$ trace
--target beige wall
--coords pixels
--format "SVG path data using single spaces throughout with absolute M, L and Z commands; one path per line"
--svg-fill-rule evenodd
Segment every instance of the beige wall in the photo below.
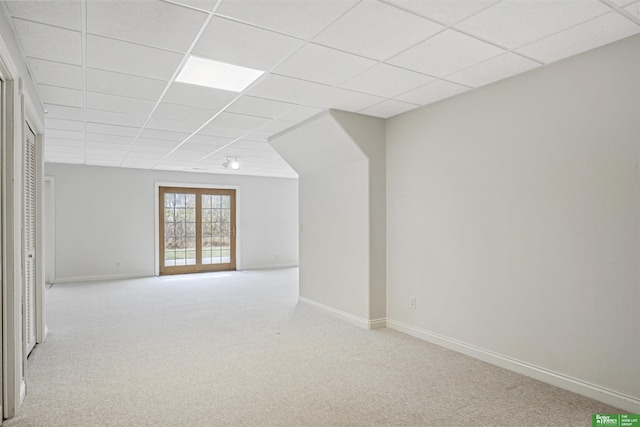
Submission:
M 465 345 L 589 384 L 612 391 L 618 397 L 626 394 L 636 406 L 640 401 L 639 171 L 640 121 L 640 37 L 634 37 L 388 120 L 387 124 L 388 216 L 388 324 L 428 338 L 441 337 L 450 343 Z M 416 309 L 408 308 L 411 296 L 417 299 Z

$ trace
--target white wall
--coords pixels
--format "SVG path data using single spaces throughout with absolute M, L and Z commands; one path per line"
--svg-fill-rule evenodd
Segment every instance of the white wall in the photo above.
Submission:
M 385 201 L 384 120 L 330 109 L 272 138 L 270 142 L 299 174 L 300 188 L 300 296 L 302 300 L 316 304 L 360 326 L 371 328 L 380 327 L 386 314 L 385 269 Z
M 639 159 L 640 133 L 640 37 L 635 37 L 391 119 L 387 121 L 388 217 L 388 325 L 472 353 L 485 355 L 494 362 L 502 356 L 596 386 L 593 396 L 635 409 L 640 402 Z M 417 298 L 416 310 L 408 308 L 411 295 Z
M 355 162 L 335 165 L 306 173 L 300 175 L 300 219 L 302 229 L 300 233 L 300 296 L 363 319 L 369 320 L 369 240 L 368 205 L 368 163 L 366 159 Z
M 55 177 L 56 263 L 55 267 L 56 281 L 75 280 L 86 278 L 148 276 L 155 274 L 155 184 L 159 183 L 226 185 L 238 186 L 240 256 L 242 269 L 298 265 L 298 181 L 293 179 L 264 178 L 235 175 L 216 175 L 58 164 L 46 164 L 46 175 Z
M 369 320 L 382 320 L 386 317 L 386 165 L 385 142 L 385 121 L 358 114 L 332 110 L 333 115 L 361 150 L 365 153 L 368 160 L 368 205 L 369 243 Z

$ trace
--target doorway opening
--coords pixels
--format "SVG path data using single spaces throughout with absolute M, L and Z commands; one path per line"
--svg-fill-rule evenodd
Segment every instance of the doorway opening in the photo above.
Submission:
M 192 273 L 209 271 L 236 270 L 236 192 L 232 189 L 220 189 L 173 187 L 159 187 L 159 255 L 161 275 Z

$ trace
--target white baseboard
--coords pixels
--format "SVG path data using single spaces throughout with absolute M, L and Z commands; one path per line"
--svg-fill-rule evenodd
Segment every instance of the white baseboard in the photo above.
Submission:
M 379 319 L 373 319 L 369 321 L 369 328 L 367 329 L 379 329 L 387 327 L 386 323 L 386 319 L 385 318 L 381 318 Z
M 558 373 L 496 353 L 435 333 L 398 321 L 386 318 L 386 327 L 408 334 L 412 336 L 475 358 L 527 376 L 538 380 L 605 403 L 635 414 L 640 413 L 640 399 Z
M 26 384 L 24 380 L 21 380 L 20 384 L 20 388 L 19 407 L 21 407 L 23 403 L 26 396 Z
M 385 327 L 386 323 L 386 319 L 375 319 L 369 320 L 334 308 L 303 297 L 299 297 L 299 301 L 308 304 L 312 305 L 334 316 L 360 327 L 367 329 L 376 329 Z
M 261 265 L 257 265 L 243 266 L 241 270 L 267 270 L 282 269 L 298 267 L 298 263 L 293 263 L 289 264 L 277 264 Z
M 84 282 L 104 281 L 113 280 L 121 280 L 134 279 L 148 277 L 154 277 L 154 274 L 125 274 L 121 275 L 112 275 L 90 276 L 69 277 L 65 278 L 56 278 L 53 285 L 55 288 L 55 284 L 65 283 Z

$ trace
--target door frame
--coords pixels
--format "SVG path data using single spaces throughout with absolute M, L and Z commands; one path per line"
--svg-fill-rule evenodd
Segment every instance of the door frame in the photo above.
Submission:
M 154 248 L 155 270 L 155 276 L 160 276 L 160 265 L 159 246 L 160 242 L 159 229 L 159 218 L 160 214 L 159 207 L 159 191 L 160 187 L 194 188 L 201 189 L 216 189 L 235 190 L 235 213 L 236 235 L 235 250 L 236 270 L 242 270 L 241 255 L 241 245 L 242 229 L 240 220 L 241 216 L 241 201 L 240 186 L 236 185 L 220 184 L 221 185 L 197 183 L 173 182 L 154 182 Z
M 19 257 L 21 249 L 19 214 L 21 207 L 20 198 L 15 194 L 20 188 L 18 184 L 12 182 L 16 178 L 20 180 L 20 174 L 15 171 L 20 162 L 16 162 L 16 147 L 20 146 L 22 117 L 17 85 L 18 71 L 10 56 L 7 48 L 0 38 L 0 76 L 3 86 L 3 113 L 1 141 L 2 180 L 1 202 L 3 214 L 1 218 L 2 236 L 2 392 L 2 418 L 12 418 L 17 414 L 26 393 L 26 389 L 22 376 L 22 322 L 20 313 L 21 285 L 21 275 Z
M 45 279 L 47 266 L 48 266 L 50 274 L 50 281 L 49 285 L 54 285 L 56 277 L 55 272 L 55 243 L 56 239 L 55 232 L 55 176 L 45 176 L 44 179 L 45 187 L 47 182 L 49 185 L 49 193 L 47 198 L 46 188 L 43 188 L 43 196 L 44 200 L 43 205 L 43 217 L 44 225 L 43 232 L 44 258 L 45 267 L 44 265 Z M 47 239 L 47 234 L 49 235 L 50 239 Z M 46 286 L 46 280 L 43 279 L 45 283 Z
M 0 76 L 3 86 L 3 117 L 0 135 L 0 175 L 2 214 L 0 221 L 2 240 L 1 260 L 2 266 L 1 292 L 2 302 L 1 307 L 2 375 L 1 418 L 12 418 L 16 416 L 27 392 L 25 343 L 23 338 L 22 291 L 24 277 L 22 232 L 24 203 L 23 174 L 24 155 L 23 150 L 26 121 L 30 124 L 36 135 L 36 193 L 36 197 L 41 197 L 43 169 L 43 136 L 44 128 L 42 108 L 39 104 L 34 104 L 25 88 L 25 84 L 6 44 L 0 36 Z M 44 326 L 44 304 L 36 307 L 36 323 Z M 40 230 L 36 230 L 36 255 L 42 261 L 41 245 L 38 247 L 38 234 Z M 36 206 L 36 223 L 42 219 L 41 210 Z M 46 328 L 42 328 L 41 343 L 46 337 Z

